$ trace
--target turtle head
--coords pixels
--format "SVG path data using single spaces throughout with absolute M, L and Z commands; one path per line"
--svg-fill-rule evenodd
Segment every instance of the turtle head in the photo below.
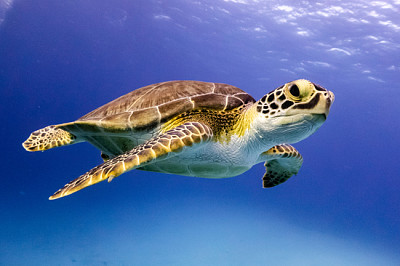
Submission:
M 313 133 L 321 126 L 328 116 L 331 105 L 334 100 L 334 94 L 320 86 L 304 79 L 294 81 L 290 82 L 272 91 L 264 96 L 256 103 L 257 117 L 257 131 L 262 131 L 262 136 L 275 142 L 280 143 L 292 143 L 297 142 L 307 137 Z

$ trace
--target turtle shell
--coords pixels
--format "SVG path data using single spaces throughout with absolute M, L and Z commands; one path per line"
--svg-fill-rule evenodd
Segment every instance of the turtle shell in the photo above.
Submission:
M 238 88 L 227 84 L 195 81 L 171 81 L 167 82 L 159 83 L 140 88 L 122 96 L 100 107 L 80 118 L 74 123 L 79 123 L 81 127 L 85 124 L 98 126 L 108 129 L 117 129 L 124 130 L 131 129 L 135 130 L 146 129 L 150 129 L 169 120 L 173 117 L 182 113 L 196 109 L 230 110 L 245 104 L 255 102 L 254 98 L 245 92 Z

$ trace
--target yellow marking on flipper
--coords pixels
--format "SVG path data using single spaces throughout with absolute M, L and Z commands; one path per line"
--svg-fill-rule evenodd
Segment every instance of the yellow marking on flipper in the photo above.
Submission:
M 26 141 L 22 144 L 24 148 L 28 151 L 42 151 L 56 147 L 72 144 L 76 141 L 76 136 L 64 130 L 57 127 L 57 126 L 51 125 L 33 132 Z
M 191 145 L 205 141 L 209 141 L 212 137 L 212 130 L 203 124 L 194 122 L 195 123 L 187 123 L 178 127 L 159 136 L 151 139 L 128 152 L 115 157 L 97 166 L 81 176 L 67 184 L 55 193 L 48 199 L 53 200 L 71 194 L 84 188 L 102 181 L 106 179 L 110 182 L 111 180 L 125 172 L 145 165 L 157 159 L 161 160 L 172 154 L 183 150 L 184 147 L 189 146 L 187 141 L 194 140 Z M 195 136 L 200 133 L 199 137 Z
M 271 148 L 267 151 L 261 155 L 278 158 L 295 157 L 302 158 L 301 154 L 292 146 L 288 144 L 280 144 L 282 145 L 277 145 Z
M 266 168 L 266 172 L 263 177 L 263 187 L 268 188 L 273 187 L 285 182 L 292 176 L 297 174 L 303 162 L 303 159 L 299 152 L 292 146 L 288 144 L 284 144 L 280 145 L 277 145 L 273 147 L 266 152 L 262 153 L 260 157 L 267 161 L 263 164 Z

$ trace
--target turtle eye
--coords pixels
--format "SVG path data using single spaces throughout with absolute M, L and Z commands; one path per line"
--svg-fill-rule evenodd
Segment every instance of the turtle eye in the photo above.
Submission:
M 314 85 L 310 82 L 306 80 L 297 80 L 286 84 L 285 91 L 286 96 L 291 100 L 295 102 L 307 101 L 312 94 L 314 90 Z
M 291 95 L 297 98 L 300 97 L 300 90 L 296 84 L 291 84 L 288 89 Z

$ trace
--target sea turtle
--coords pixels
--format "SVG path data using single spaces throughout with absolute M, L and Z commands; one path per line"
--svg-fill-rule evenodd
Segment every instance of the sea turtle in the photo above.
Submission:
M 74 122 L 48 126 L 32 133 L 22 146 L 28 151 L 41 151 L 56 147 L 87 141 L 99 149 L 104 162 L 67 184 L 48 199 L 56 199 L 70 194 L 106 179 L 110 182 L 113 178 L 133 169 L 207 178 L 222 178 L 236 176 L 243 173 L 259 162 L 265 162 L 266 172 L 263 178 L 263 187 L 272 187 L 282 183 L 299 171 L 303 160 L 299 152 L 289 144 L 297 142 L 309 136 L 317 130 L 326 119 L 334 98 L 333 93 L 307 80 L 301 79 L 286 84 L 270 92 L 257 101 L 247 93 L 236 87 L 226 84 L 195 81 L 170 81 L 147 86 L 133 91 L 85 115 Z

